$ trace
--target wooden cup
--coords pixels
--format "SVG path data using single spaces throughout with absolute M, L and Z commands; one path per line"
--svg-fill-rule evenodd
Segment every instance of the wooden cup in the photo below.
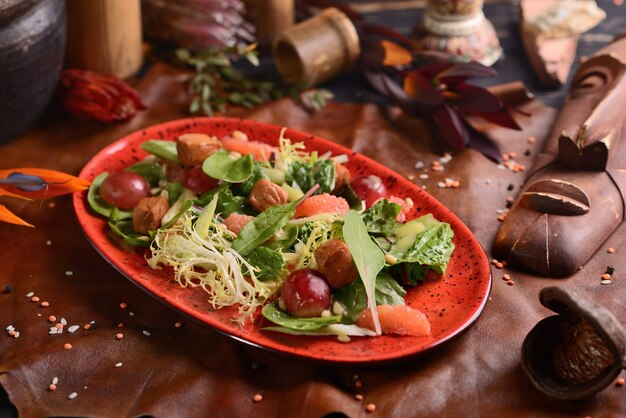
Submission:
M 114 75 L 120 78 L 125 78 L 133 74 L 141 67 L 143 60 L 141 15 L 140 6 L 140 0 L 66 0 L 68 20 L 66 56 L 66 66 L 70 68 L 79 68 Z
M 247 20 L 255 26 L 256 30 L 255 34 L 258 41 L 261 45 L 271 45 L 277 35 L 295 23 L 295 0 L 244 0 L 246 7 L 246 14 Z
M 335 8 L 326 8 L 318 15 L 287 29 L 280 34 L 274 42 L 273 51 L 274 58 L 278 69 L 285 81 L 310 86 L 320 84 L 336 75 L 349 70 L 357 60 L 360 54 L 360 45 L 357 31 L 350 19 L 343 13 Z

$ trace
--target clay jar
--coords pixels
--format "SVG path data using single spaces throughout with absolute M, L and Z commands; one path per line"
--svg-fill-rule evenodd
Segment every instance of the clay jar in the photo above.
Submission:
M 63 0 L 5 0 L 0 3 L 0 144 L 23 135 L 33 125 L 49 102 L 53 94 L 62 68 L 66 37 L 66 23 L 65 4 Z

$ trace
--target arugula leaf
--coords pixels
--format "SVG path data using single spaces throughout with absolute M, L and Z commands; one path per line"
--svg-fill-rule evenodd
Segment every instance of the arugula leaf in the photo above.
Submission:
M 401 206 L 395 203 L 390 202 L 386 199 L 382 199 L 361 214 L 361 216 L 368 232 L 374 234 L 391 235 L 396 227 L 396 218 L 401 210 Z
M 135 232 L 133 228 L 133 221 L 127 219 L 125 220 L 120 220 L 116 222 L 110 221 L 108 223 L 112 231 L 117 235 L 123 238 L 125 242 L 126 242 L 134 246 L 149 247 L 151 240 L 148 236 Z
M 114 212 L 117 220 L 127 219 L 132 217 L 132 211 L 124 211 L 108 203 L 102 199 L 99 193 L 99 189 L 102 183 L 108 176 L 108 172 L 103 172 L 93 180 L 88 190 L 87 199 L 90 206 L 95 212 L 108 218 L 110 218 Z
M 262 310 L 262 315 L 267 319 L 276 324 L 292 330 L 306 331 L 315 330 L 327 325 L 340 322 L 340 316 L 317 317 L 307 318 L 299 318 L 293 317 L 282 311 L 277 306 L 277 302 L 265 305 Z
M 209 156 L 203 163 L 202 168 L 203 172 L 213 178 L 226 181 L 232 183 L 239 183 L 248 179 L 253 174 L 253 163 L 252 156 L 249 154 L 236 159 L 230 158 L 230 153 L 226 150 L 221 150 Z
M 253 170 L 251 176 L 243 182 L 237 184 L 233 192 L 238 195 L 248 196 L 253 188 L 257 181 L 263 178 L 270 178 L 262 169 L 257 163 L 254 163 Z
M 375 294 L 376 303 L 379 305 L 404 305 L 405 302 L 404 298 L 406 294 L 406 290 L 400 285 L 386 269 L 383 269 L 378 275 L 376 279 Z
M 381 333 L 381 328 L 376 308 L 375 295 L 375 284 L 377 275 L 381 271 L 385 264 L 384 256 L 382 251 L 372 240 L 367 231 L 364 223 L 359 214 L 355 210 L 350 210 L 346 216 L 344 221 L 343 232 L 343 238 L 352 256 L 362 281 L 364 285 L 367 297 L 367 304 L 372 313 L 375 331 L 379 336 Z
M 330 160 L 318 160 L 312 165 L 307 162 L 297 161 L 290 164 L 285 174 L 285 181 L 289 186 L 294 182 L 298 184 L 303 191 L 309 190 L 317 183 L 320 187 L 316 193 L 317 194 L 329 193 L 334 189 L 335 183 L 335 172 L 334 161 Z
M 287 205 L 279 205 L 268 208 L 257 216 L 243 227 L 239 235 L 232 244 L 233 249 L 243 256 L 247 255 L 254 249 L 266 241 L 278 231 L 284 227 L 294 215 L 297 206 L 306 195 L 299 199 Z
M 273 280 L 282 275 L 284 271 L 284 259 L 280 252 L 271 249 L 266 247 L 259 246 L 244 257 L 244 259 L 259 270 L 254 272 L 257 278 L 262 281 L 269 280 Z M 245 275 L 248 272 L 244 272 Z
M 179 182 L 169 182 L 162 188 L 167 192 L 167 196 L 168 202 L 170 206 L 174 204 L 182 194 L 184 190 L 184 186 Z
M 452 238 L 454 234 L 449 224 L 436 220 L 431 213 L 412 221 L 421 223 L 424 227 L 422 231 L 413 236 L 409 236 L 401 238 L 393 245 L 389 252 L 392 256 L 396 257 L 399 263 L 405 262 L 414 263 L 429 267 L 441 274 L 445 272 L 452 252 L 454 249 Z
M 166 160 L 171 161 L 178 163 L 178 159 L 176 143 L 175 141 L 161 140 L 149 140 L 141 144 L 141 148 L 146 151 L 156 156 Z
M 365 207 L 364 203 L 358 196 L 351 185 L 348 182 L 342 189 L 338 197 L 343 197 L 348 203 L 350 208 L 358 212 L 362 212 Z
M 414 286 L 424 281 L 427 269 L 424 267 L 416 263 L 408 263 L 405 262 L 401 263 L 395 264 L 389 268 L 391 273 L 397 280 L 405 286 Z
M 297 239 L 298 235 L 298 227 L 294 225 L 287 224 L 282 230 L 277 231 L 277 232 L 272 240 L 268 240 L 263 246 L 271 249 L 278 250 L 287 250 L 293 246 Z
M 155 162 L 150 162 L 142 161 L 126 168 L 125 171 L 129 171 L 133 172 L 142 176 L 147 180 L 151 187 L 155 187 L 158 186 L 159 181 L 163 179 L 165 175 L 163 165 Z
M 366 328 L 362 328 L 355 325 L 339 324 L 330 324 L 314 330 L 298 330 L 280 326 L 265 327 L 261 330 L 268 331 L 272 331 L 292 335 L 321 336 L 337 335 L 338 336 L 376 336 L 376 333 Z

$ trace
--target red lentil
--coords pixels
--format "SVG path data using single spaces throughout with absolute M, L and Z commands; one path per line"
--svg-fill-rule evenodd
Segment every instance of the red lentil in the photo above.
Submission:
M 504 274 L 503 277 L 504 280 L 511 280 L 511 278 L 509 274 Z
M 363 387 L 363 382 L 360 380 L 356 380 L 355 383 L 354 382 L 355 387 L 359 388 Z
M 33 296 L 31 299 L 32 302 L 36 302 L 35 303 L 40 301 L 40 298 L 36 296 Z
M 528 141 L 529 144 L 534 144 L 536 141 L 536 137 L 534 136 L 529 136 L 527 141 Z
M 181 328 L 183 326 L 182 322 L 177 322 L 173 325 L 177 328 Z
M 69 343 L 65 343 L 63 347 L 64 349 L 69 350 L 73 348 L 73 346 Z
M 262 394 L 258 393 L 254 395 L 253 400 L 255 403 L 258 402 L 262 401 L 263 399 L 263 398 Z
M 508 261 L 504 260 L 501 262 L 504 267 L 508 266 Z
M 601 275 L 601 279 L 606 280 L 607 280 L 611 279 L 611 275 L 607 273 L 605 273 Z
M 121 323 L 118 323 L 117 327 L 120 328 L 124 328 L 124 326 L 125 326 L 123 322 L 119 322 Z
M 123 302 L 119 304 L 120 308 L 125 309 L 128 305 L 127 303 Z
M 57 388 L 58 387 L 54 384 L 50 384 L 48 388 L 51 391 L 55 391 Z
M 614 253 L 615 251 L 616 250 L 612 247 L 610 247 L 607 249 L 607 253 Z
M 492 259 L 491 262 L 492 265 L 496 265 L 498 262 L 498 260 L 496 259 Z
M 495 268 L 502 269 L 504 266 L 502 262 L 497 262 L 495 266 L 497 267 Z
M 54 323 L 57 319 L 54 315 L 50 315 L 48 318 L 48 321 L 52 323 Z
M 364 399 L 363 395 L 361 394 L 355 394 L 354 399 L 355 397 L 355 399 L 360 401 Z
M 56 325 L 55 323 L 55 328 L 60 329 L 64 328 L 63 327 L 63 324 L 61 323 L 57 323 Z
M 88 330 L 91 328 L 91 324 L 85 324 L 83 327 L 83 329 Z
M 624 385 L 625 381 L 625 379 L 623 378 L 618 378 L 615 383 L 616 386 L 620 387 Z
M 115 337 L 116 339 L 120 340 L 124 338 L 124 335 L 121 333 L 117 333 Z
M 374 412 L 376 409 L 376 405 L 373 403 L 369 403 L 368 405 L 367 403 L 366 410 L 368 412 Z
M 508 284 L 506 285 L 513 286 L 514 286 L 515 283 L 511 280 L 510 280 L 506 282 Z
M 43 307 L 49 307 L 50 305 L 51 304 L 47 301 L 44 301 L 40 303 L 40 306 Z

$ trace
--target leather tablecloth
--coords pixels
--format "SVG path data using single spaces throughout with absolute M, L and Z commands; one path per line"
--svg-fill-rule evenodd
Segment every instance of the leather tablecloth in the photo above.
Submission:
M 69 195 L 46 202 L 1 201 L 37 227 L 33 229 L 0 224 L 0 381 L 22 417 L 60 416 L 129 417 L 145 414 L 160 417 L 320 417 L 335 412 L 352 417 L 481 417 L 626 416 L 626 390 L 612 385 L 592 400 L 581 402 L 554 401 L 537 392 L 520 369 L 520 346 L 525 335 L 540 320 L 551 313 L 539 304 L 538 293 L 542 287 L 556 284 L 573 288 L 603 304 L 621 320 L 626 321 L 625 291 L 624 226 L 620 227 L 583 269 L 567 279 L 539 278 L 513 271 L 493 269 L 493 289 L 487 306 L 475 325 L 457 339 L 421 357 L 415 357 L 390 365 L 371 367 L 338 367 L 322 366 L 249 347 L 189 321 L 136 288 L 99 256 L 83 235 L 75 219 Z M 468 225 L 489 253 L 499 223 L 497 210 L 506 207 L 506 197 L 515 195 L 525 175 L 502 169 L 471 149 L 455 155 L 440 174 L 429 170 L 430 163 L 441 156 L 422 122 L 402 116 L 397 109 L 370 105 L 332 104 L 312 116 L 287 99 L 250 111 L 237 110 L 234 114 L 307 131 L 342 144 L 375 159 L 422 186 L 451 209 Z M 97 151 L 125 134 L 153 124 L 186 116 L 187 99 L 183 84 L 184 74 L 157 64 L 138 85 L 148 109 L 126 124 L 106 125 L 68 119 L 54 119 L 11 144 L 0 147 L 0 167 L 36 166 L 76 173 Z M 496 129 L 491 132 L 505 152 L 516 151 L 518 161 L 530 167 L 554 116 L 554 111 L 535 102 L 524 105 L 534 116 L 523 120 L 524 132 Z M 95 329 L 49 336 L 47 317 L 52 314 L 79 326 L 95 320 Z M 616 268 L 612 285 L 600 286 L 600 276 L 609 264 Z M 436 187 L 438 182 L 448 177 L 461 181 L 458 189 Z M 30 292 L 51 303 L 44 309 L 24 296 Z M 9 337 L 3 329 L 11 323 L 20 333 L 19 339 Z M 501 279 L 505 271 L 512 275 L 514 287 Z M 53 378 L 58 377 L 57 391 L 47 390 Z M 368 402 L 377 405 L 374 413 L 365 412 Z M 537 135 L 538 143 L 528 144 L 527 137 Z M 252 399 L 259 392 L 264 400 L 255 403 Z M 414 168 L 418 160 L 426 163 L 423 169 Z M 605 251 L 610 245 L 618 250 L 612 255 Z M 117 332 L 123 332 L 124 340 L 114 339 Z M 178 320 L 185 324 L 180 329 L 173 326 Z M 362 402 L 354 398 L 356 392 L 364 396 Z M 64 343 L 72 343 L 73 349 L 64 349 Z

